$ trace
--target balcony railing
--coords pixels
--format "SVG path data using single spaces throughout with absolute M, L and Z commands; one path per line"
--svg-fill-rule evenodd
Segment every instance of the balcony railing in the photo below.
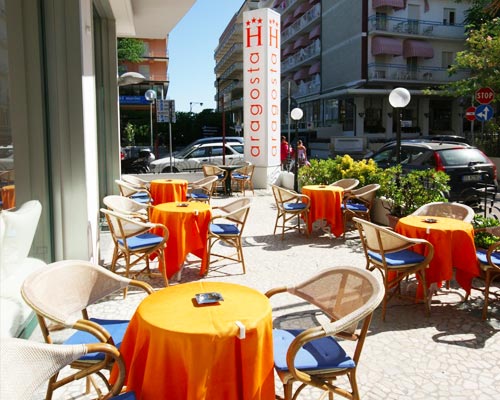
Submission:
M 441 21 L 434 21 L 411 19 L 407 19 L 396 17 L 373 15 L 369 17 L 369 32 L 372 33 L 376 32 L 385 33 L 389 32 L 392 33 L 404 35 L 414 35 L 428 37 L 432 37 L 456 39 L 463 39 L 465 34 L 464 24 L 446 24 Z
M 299 19 L 295 21 L 288 27 L 282 32 L 282 45 L 290 38 L 294 36 L 320 17 L 321 15 L 321 4 L 317 3 L 303 15 Z
M 432 83 L 444 83 L 466 78 L 469 74 L 469 72 L 465 70 L 461 71 L 456 74 L 449 76 L 447 69 L 438 67 L 418 67 L 410 69 L 405 65 L 384 63 L 372 63 L 368 65 L 368 72 L 369 80 L 392 81 L 418 81 Z
M 241 62 L 235 62 L 237 63 L 233 63 L 229 68 L 225 70 L 223 74 L 221 74 L 220 78 L 223 80 L 228 79 L 234 70 L 243 70 L 243 63 Z
M 282 72 L 286 72 L 320 55 L 321 51 L 321 44 L 320 39 L 316 39 L 315 41 L 306 47 L 300 50 L 283 61 L 281 66 Z
M 243 48 L 243 47 L 242 43 L 234 43 L 228 51 L 217 64 L 215 68 L 215 70 L 217 70 L 223 66 L 236 52 L 241 53 Z
M 319 93 L 321 88 L 321 78 L 319 73 L 315 75 L 310 80 L 306 81 L 301 81 L 298 86 L 297 91 L 293 94 L 297 97 L 301 97 L 313 94 Z
M 217 47 L 215 51 L 216 56 L 226 45 L 227 45 L 232 36 L 235 32 L 240 32 L 242 35 L 243 28 L 243 24 L 241 23 L 237 23 L 233 25 L 233 26 L 229 31 L 224 34 L 224 36 Z

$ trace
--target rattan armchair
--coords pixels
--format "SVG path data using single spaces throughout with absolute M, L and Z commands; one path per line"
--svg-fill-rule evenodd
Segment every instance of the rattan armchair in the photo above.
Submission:
M 412 215 L 423 216 L 432 216 L 445 217 L 462 220 L 471 223 L 474 218 L 475 212 L 471 207 L 464 204 L 452 202 L 432 202 L 422 206 L 412 213 Z
M 279 377 L 283 384 L 285 400 L 297 399 L 301 391 L 309 385 L 322 389 L 332 398 L 336 394 L 351 399 L 360 399 L 356 379 L 356 372 L 373 313 L 384 297 L 383 287 L 373 274 L 360 268 L 339 266 L 324 270 L 315 276 L 296 286 L 274 288 L 265 293 L 269 297 L 280 293 L 288 293 L 304 300 L 322 312 L 318 320 L 318 326 L 306 329 L 273 329 L 275 368 Z M 355 349 L 351 353 L 345 350 L 334 337 L 356 341 Z M 340 376 L 348 376 L 346 384 L 350 384 L 350 390 L 337 386 L 336 382 Z M 294 394 L 293 385 L 296 381 L 300 384 Z
M 380 271 L 384 282 L 385 294 L 382 306 L 382 320 L 385 320 L 387 302 L 396 294 L 400 293 L 400 285 L 401 281 L 413 274 L 417 276 L 422 284 L 423 292 L 423 299 L 427 316 L 430 312 L 430 297 L 428 297 L 428 292 L 426 282 L 425 271 L 433 257 L 434 253 L 434 248 L 432 244 L 425 239 L 411 238 L 399 234 L 388 228 L 373 223 L 357 217 L 352 219 L 356 224 L 358 229 L 366 260 L 366 268 L 371 271 L 376 269 Z M 423 255 L 409 249 L 415 245 L 419 245 L 423 246 Z
M 348 223 L 355 217 L 361 218 L 368 221 L 371 219 L 370 214 L 376 195 L 377 190 L 380 188 L 380 184 L 369 184 L 358 189 L 354 189 L 346 193 L 343 198 L 342 208 L 344 229 L 343 238 L 345 238 L 345 234 L 348 228 Z
M 329 185 L 330 186 L 337 186 L 343 188 L 345 192 L 349 191 L 356 188 L 359 184 L 359 180 L 358 179 L 350 178 L 344 178 L 346 179 L 341 179 L 334 182 Z
M 136 398 L 132 392 L 120 394 L 124 383 L 125 375 L 124 361 L 116 347 L 109 344 L 99 343 L 72 345 L 59 345 L 35 342 L 35 341 L 13 338 L 1 338 L 0 343 L 0 398 L 7 399 L 28 400 L 33 398 L 39 388 L 48 382 L 48 400 L 54 390 L 77 380 L 88 377 L 97 373 L 104 383 L 100 389 L 100 399 L 127 400 L 132 400 Z M 119 373 L 117 379 L 112 386 L 99 369 L 93 369 L 81 370 L 72 374 L 59 379 L 59 371 L 79 359 L 91 353 L 99 352 L 115 362 Z
M 147 189 L 137 186 L 133 185 L 122 180 L 117 179 L 115 182 L 118 185 L 121 196 L 129 197 L 138 202 L 142 203 L 151 204 L 152 202 L 152 198 L 150 193 Z
M 66 260 L 53 263 L 46 267 L 29 275 L 24 281 L 21 288 L 21 294 L 25 302 L 35 311 L 43 337 L 48 344 L 53 343 L 51 332 L 52 328 L 63 329 L 70 329 L 67 339 L 61 344 L 85 344 L 98 342 L 111 344 L 119 349 L 129 321 L 120 319 L 110 319 L 89 318 L 88 307 L 117 291 L 130 287 L 138 287 L 150 295 L 154 289 L 147 283 L 126 278 L 113 273 L 102 267 L 87 261 L 79 260 Z M 88 372 L 111 368 L 113 361 L 107 354 L 91 352 L 71 362 L 71 367 Z M 52 390 L 49 386 L 48 397 Z
M 134 175 L 121 175 L 121 180 L 133 186 L 143 189 L 150 190 L 150 182 Z
M 283 241 L 285 232 L 292 230 L 297 230 L 301 233 L 301 218 L 304 218 L 305 233 L 309 234 L 308 228 L 309 214 L 309 210 L 311 202 L 309 197 L 307 195 L 301 194 L 295 192 L 281 187 L 277 185 L 271 185 L 277 209 L 277 214 L 273 234 L 276 234 L 277 227 L 282 229 L 282 239 Z M 297 219 L 297 223 L 293 225 L 286 224 L 295 218 Z
M 221 260 L 229 260 L 242 264 L 243 273 L 246 273 L 242 244 L 242 235 L 251 205 L 251 200 L 247 198 L 240 198 L 225 205 L 216 208 L 209 225 L 207 243 L 207 257 L 208 263 L 207 274 L 211 265 Z M 218 241 L 236 250 L 236 254 L 228 254 L 215 251 L 214 246 Z
M 133 219 L 137 219 L 145 222 L 149 221 L 149 208 L 152 207 L 148 204 L 138 202 L 128 197 L 116 195 L 108 195 L 103 198 L 103 202 L 106 207 L 111 210 L 125 215 Z
M 233 186 L 236 186 L 236 189 L 243 193 L 244 196 L 246 189 L 251 190 L 254 195 L 254 188 L 252 178 L 253 180 L 253 175 L 255 167 L 252 163 L 248 165 L 244 166 L 235 170 L 231 172 L 231 181 Z
M 215 185 L 218 177 L 214 175 L 208 176 L 193 182 L 188 183 L 187 192 L 186 196 L 189 201 L 199 201 L 207 203 L 210 203 L 211 197 L 214 191 Z
M 218 166 L 205 164 L 202 167 L 203 172 L 205 177 L 212 176 L 217 176 L 216 186 L 215 184 L 214 191 L 215 191 L 219 188 L 226 194 L 227 190 L 226 189 L 226 180 L 228 176 L 228 171 L 220 168 Z

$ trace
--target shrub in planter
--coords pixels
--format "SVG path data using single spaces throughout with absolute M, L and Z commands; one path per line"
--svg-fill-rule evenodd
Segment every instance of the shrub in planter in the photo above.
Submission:
M 476 214 L 472 222 L 475 232 L 474 236 L 474 240 L 476 248 L 488 249 L 489 246 L 499 241 L 500 241 L 500 237 L 497 236 L 491 232 L 489 232 L 488 228 L 500 226 L 500 221 L 492 217 L 485 217 L 479 214 Z

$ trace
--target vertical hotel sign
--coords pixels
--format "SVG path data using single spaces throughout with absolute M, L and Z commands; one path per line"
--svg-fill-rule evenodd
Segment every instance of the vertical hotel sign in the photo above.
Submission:
M 245 160 L 252 162 L 257 167 L 267 167 L 280 165 L 280 75 L 281 71 L 280 64 L 280 14 L 268 8 L 263 8 L 245 12 L 243 14 L 244 100 Z

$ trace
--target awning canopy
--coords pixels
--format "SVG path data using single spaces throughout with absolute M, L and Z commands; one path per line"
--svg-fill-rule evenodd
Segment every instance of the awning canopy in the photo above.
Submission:
M 309 4 L 312 5 L 313 5 L 319 2 L 321 0 L 309 0 Z
M 403 57 L 406 58 L 414 57 L 429 58 L 433 58 L 434 54 L 432 45 L 428 42 L 416 40 L 406 39 L 403 44 Z
M 372 55 L 376 56 L 379 55 L 388 55 L 399 56 L 403 54 L 403 42 L 399 39 L 392 38 L 380 36 L 376 36 L 372 38 L 371 46 L 372 44 L 371 51 Z
M 295 81 L 307 79 L 309 76 L 309 67 L 305 68 L 303 68 L 296 72 L 293 76 L 293 80 L 295 80 Z
M 309 75 L 313 75 L 320 72 L 321 68 L 321 63 L 318 61 L 309 68 L 308 73 Z
M 294 47 L 293 43 L 289 44 L 283 49 L 282 55 L 283 57 L 294 53 Z
M 372 0 L 372 8 L 375 9 L 382 7 L 391 7 L 395 9 L 404 9 L 405 7 L 405 0 Z
M 310 43 L 309 39 L 307 37 L 301 36 L 303 37 L 299 37 L 294 43 L 294 45 L 293 47 L 295 50 L 303 48 L 308 46 Z
M 294 18 L 297 18 L 301 16 L 307 12 L 309 10 L 310 6 L 308 3 L 303 3 L 297 7 L 293 14 Z
M 284 20 L 282 24 L 283 29 L 284 28 L 292 24 L 295 20 L 295 19 L 292 15 L 288 15 Z
M 321 25 L 316 25 L 311 31 L 308 36 L 309 39 L 312 40 L 316 39 L 316 38 L 320 37 L 321 33 Z

